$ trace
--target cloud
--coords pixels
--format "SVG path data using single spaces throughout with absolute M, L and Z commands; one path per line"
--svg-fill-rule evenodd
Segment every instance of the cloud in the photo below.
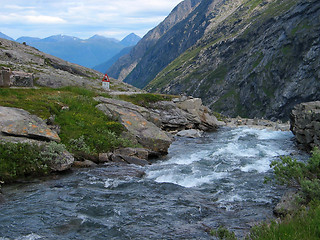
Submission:
M 67 35 L 78 34 L 74 36 L 85 38 L 100 32 L 113 34 L 113 37 L 121 38 L 130 33 L 133 32 L 143 35 L 162 21 L 181 0 L 67 0 L 69 1 L 61 0 L 50 1 L 42 0 L 10 0 L 10 4 L 4 4 L 0 9 L 0 31 L 4 31 L 4 29 L 9 29 L 10 33 L 3 32 L 8 35 L 11 33 L 13 37 L 18 37 L 24 34 L 35 34 L 34 37 L 45 37 L 55 34 L 69 34 Z

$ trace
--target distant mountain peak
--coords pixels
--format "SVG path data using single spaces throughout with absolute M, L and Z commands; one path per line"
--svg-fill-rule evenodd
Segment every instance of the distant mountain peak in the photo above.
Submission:
M 122 41 L 121 39 L 121 44 L 123 44 L 125 46 L 133 46 L 137 44 L 141 39 L 141 37 L 140 37 L 134 33 L 130 33 L 130 34 L 126 36 Z
M 114 38 L 110 38 L 100 35 L 96 34 L 93 36 L 86 40 L 89 41 L 111 41 L 116 43 L 120 42 L 120 41 Z
M 80 40 L 79 38 L 71 36 L 60 34 L 51 36 L 48 37 L 43 39 L 43 41 L 50 42 L 54 42 L 71 41 L 75 41 Z

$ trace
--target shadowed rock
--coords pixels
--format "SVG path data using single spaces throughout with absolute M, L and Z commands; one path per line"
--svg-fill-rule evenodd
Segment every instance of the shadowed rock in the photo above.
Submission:
M 295 135 L 297 142 L 302 146 L 308 150 L 310 150 L 314 147 L 320 147 L 320 101 L 316 101 L 314 102 L 309 102 L 296 105 L 292 111 L 290 118 L 290 125 L 291 130 Z

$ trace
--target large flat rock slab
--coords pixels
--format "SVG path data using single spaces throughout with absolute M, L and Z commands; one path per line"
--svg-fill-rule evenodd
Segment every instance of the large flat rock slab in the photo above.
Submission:
M 5 107 L 0 106 L 0 132 L 3 135 L 28 138 L 47 141 L 53 141 L 60 142 L 60 138 L 57 133 L 50 129 L 43 120 L 36 116 L 32 115 L 28 112 L 22 109 L 15 108 Z
M 120 122 L 132 136 L 134 136 L 138 142 L 145 148 L 149 149 L 152 151 L 157 152 L 161 154 L 167 154 L 169 146 L 172 142 L 171 138 L 163 131 L 153 123 L 147 120 L 140 112 L 148 112 L 148 110 L 138 106 L 122 101 L 113 99 L 99 98 L 98 101 L 103 102 L 96 107 L 103 112 L 111 118 Z

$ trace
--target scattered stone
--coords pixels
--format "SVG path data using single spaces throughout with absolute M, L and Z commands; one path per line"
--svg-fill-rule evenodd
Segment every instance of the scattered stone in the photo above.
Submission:
M 10 77 L 10 86 L 19 87 L 33 87 L 34 85 L 34 79 L 33 74 L 20 71 L 12 71 Z
M 277 122 L 272 121 L 263 119 L 250 119 L 238 117 L 236 118 L 227 118 L 223 121 L 225 121 L 225 126 L 232 127 L 246 126 L 252 128 L 263 129 L 267 129 L 277 131 L 288 131 L 290 130 L 290 126 L 289 122 L 283 123 L 279 121 Z
M 151 164 L 148 161 L 138 158 L 130 156 L 126 156 L 125 155 L 121 156 L 122 159 L 129 164 L 133 164 L 143 166 Z
M 105 163 L 111 161 L 111 159 L 112 153 L 99 153 L 99 163 Z
M 148 160 L 149 156 L 149 151 L 147 149 L 141 148 L 123 148 L 119 149 L 116 149 L 114 152 L 114 154 L 120 155 L 131 156 L 141 159 Z
M 64 151 L 60 153 L 60 155 L 48 163 L 49 166 L 52 171 L 56 171 L 58 172 L 65 171 L 69 169 L 70 169 L 74 162 L 74 158 L 72 154 L 67 151 Z
M 72 166 L 76 168 L 88 168 L 97 166 L 97 164 L 89 160 L 84 160 L 86 161 L 74 161 L 73 165 Z
M 296 202 L 296 198 L 298 197 L 298 193 L 295 191 L 287 191 L 282 197 L 280 201 L 276 206 L 273 211 L 276 217 L 283 217 L 294 212 L 298 209 L 298 205 Z
M 199 130 L 193 129 L 189 129 L 191 130 L 183 130 L 177 133 L 177 136 L 191 138 L 198 138 L 202 136 L 203 132 Z

